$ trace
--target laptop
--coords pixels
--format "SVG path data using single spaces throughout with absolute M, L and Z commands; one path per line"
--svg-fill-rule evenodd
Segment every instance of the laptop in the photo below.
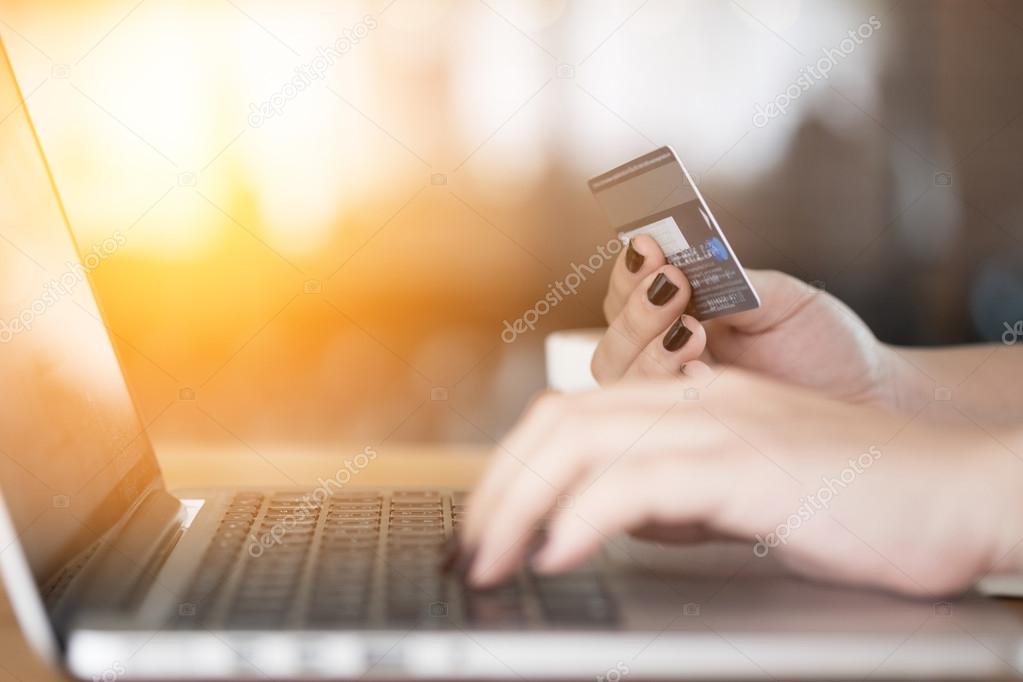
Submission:
M 1011 673 L 1021 660 L 1019 621 L 996 603 L 973 595 L 952 602 L 910 599 L 799 582 L 739 544 L 677 549 L 615 539 L 603 555 L 566 576 L 541 577 L 525 572 L 498 588 L 476 592 L 442 569 L 444 546 L 463 520 L 465 492 L 451 489 L 365 489 L 339 479 L 314 489 L 167 490 L 87 280 L 98 252 L 77 248 L 6 54 L 0 45 L 0 421 L 0 572 L 14 612 L 28 643 L 42 658 L 82 679 L 590 679 L 659 678 L 984 677 Z

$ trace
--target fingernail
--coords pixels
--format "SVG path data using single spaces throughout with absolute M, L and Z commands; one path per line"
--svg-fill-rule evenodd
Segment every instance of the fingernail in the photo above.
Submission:
M 684 318 L 680 317 L 669 329 L 665 335 L 662 342 L 664 348 L 670 352 L 675 352 L 684 346 L 692 336 L 692 331 L 685 325 Z
M 679 289 L 673 282 L 662 273 L 659 273 L 647 291 L 647 297 L 649 301 L 655 305 L 659 306 L 663 305 L 671 299 Z
M 645 260 L 644 256 L 634 249 L 634 248 L 630 241 L 626 254 L 625 263 L 627 268 L 630 272 L 635 273 L 641 268 Z

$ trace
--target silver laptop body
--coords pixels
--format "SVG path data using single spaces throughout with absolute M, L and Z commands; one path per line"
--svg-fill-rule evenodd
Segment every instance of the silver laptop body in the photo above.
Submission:
M 310 490 L 166 490 L 88 282 L 89 248 L 77 249 L 5 53 L 0 51 L 0 136 L 0 343 L 0 568 L 7 593 L 27 640 L 41 656 L 83 679 L 247 679 L 564 678 L 609 680 L 656 678 L 984 677 L 1011 674 L 1020 662 L 1021 628 L 1013 615 L 979 595 L 938 603 L 815 585 L 786 577 L 767 559 L 756 559 L 749 546 L 723 545 L 682 550 L 618 539 L 602 557 L 568 576 L 541 578 L 526 573 L 499 589 L 473 593 L 439 567 L 444 546 L 464 514 L 464 495 L 458 490 L 365 490 L 339 478 Z

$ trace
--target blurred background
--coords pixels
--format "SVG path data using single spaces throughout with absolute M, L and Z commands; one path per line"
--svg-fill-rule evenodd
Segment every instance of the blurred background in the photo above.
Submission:
M 586 188 L 586 179 L 662 144 L 673 144 L 700 185 L 746 266 L 782 269 L 821 285 L 850 304 L 884 340 L 907 345 L 999 340 L 1006 320 L 1023 319 L 1023 2 L 1009 0 L 865 2 L 834 0 L 578 0 L 400 0 L 284 3 L 259 0 L 1 0 L 0 27 L 83 251 L 120 232 L 124 242 L 93 271 L 94 283 L 143 415 L 157 441 L 224 440 L 255 446 L 278 442 L 489 442 L 501 436 L 543 381 L 542 338 L 555 329 L 599 325 L 608 265 L 510 344 L 500 333 L 609 239 L 612 233 Z

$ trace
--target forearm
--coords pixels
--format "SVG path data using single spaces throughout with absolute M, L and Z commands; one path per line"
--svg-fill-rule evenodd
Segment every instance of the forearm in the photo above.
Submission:
M 940 348 L 912 348 L 885 346 L 889 402 L 916 421 L 925 419 L 943 426 L 952 426 L 957 437 L 947 435 L 925 449 L 934 454 L 947 448 L 959 465 L 953 496 L 972 490 L 974 501 L 961 504 L 949 502 L 956 517 L 975 518 L 976 523 L 966 532 L 988 544 L 986 566 L 980 578 L 990 574 L 1023 574 L 1023 405 L 1023 345 L 978 344 Z
M 911 348 L 886 346 L 891 377 L 893 401 L 900 410 L 916 413 L 932 404 L 942 403 L 959 412 L 969 419 L 989 426 L 1023 424 L 1023 346 L 1011 346 L 1000 344 L 977 344 L 979 345 L 936 348 Z
M 971 462 L 971 468 L 980 471 L 983 477 L 978 487 L 984 490 L 985 500 L 981 506 L 988 506 L 995 510 L 996 519 L 991 521 L 991 527 L 998 535 L 998 541 L 994 548 L 987 575 L 1000 574 L 1023 575 L 1023 460 L 1023 425 L 978 428 L 976 424 L 967 424 L 966 429 L 972 432 L 977 444 L 976 451 L 988 453 Z M 963 509 L 964 513 L 970 513 L 969 509 Z

